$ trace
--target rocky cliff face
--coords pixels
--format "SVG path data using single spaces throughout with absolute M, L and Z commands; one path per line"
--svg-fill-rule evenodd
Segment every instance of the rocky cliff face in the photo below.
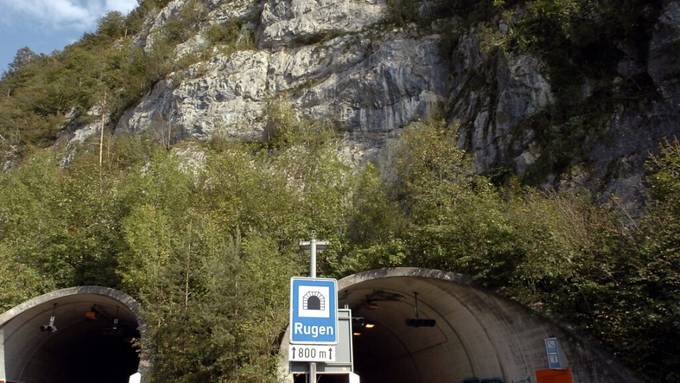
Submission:
M 217 134 L 246 140 L 260 139 L 266 123 L 268 103 L 286 99 L 300 115 L 332 123 L 347 134 L 350 143 L 360 145 L 365 151 L 374 152 L 391 136 L 410 121 L 423 117 L 446 102 L 448 91 L 448 60 L 440 54 L 440 36 L 433 32 L 422 33 L 418 30 L 386 29 L 384 24 L 386 9 L 385 2 L 365 1 L 325 1 L 320 4 L 303 1 L 272 1 L 263 4 L 251 3 L 252 11 L 240 11 L 244 18 L 252 17 L 258 7 L 262 7 L 256 28 L 258 49 L 238 51 L 227 55 L 216 52 L 210 61 L 194 64 L 182 74 L 181 79 L 169 79 L 159 82 L 151 93 L 120 120 L 116 130 L 134 132 L 144 130 L 159 124 L 173 126 L 179 136 L 205 139 Z M 238 15 L 229 2 L 213 13 Z M 165 10 L 158 16 L 151 29 L 158 28 Z M 177 7 L 177 0 L 166 8 Z
M 359 157 L 376 158 L 387 142 L 411 121 L 437 114 L 459 127 L 459 145 L 471 152 L 480 174 L 518 174 L 545 186 L 562 187 L 584 186 L 603 196 L 618 195 L 635 207 L 641 199 L 641 182 L 645 160 L 662 139 L 680 135 L 680 58 L 680 1 L 668 2 L 657 21 L 641 61 L 624 54 L 617 67 L 619 74 L 612 82 L 647 73 L 660 97 L 615 104 L 598 130 L 573 135 L 574 119 L 556 123 L 545 118 L 559 106 L 546 62 L 533 54 L 484 49 L 480 27 L 464 24 L 458 19 L 434 20 L 428 25 L 396 27 L 386 22 L 390 11 L 384 0 L 298 0 L 232 1 L 206 0 L 209 11 L 205 29 L 176 48 L 178 56 L 203 48 L 207 26 L 236 21 L 255 38 L 254 48 L 223 53 L 218 47 L 212 48 L 210 57 L 156 84 L 155 88 L 117 122 L 117 132 L 139 132 L 161 126 L 171 129 L 176 139 L 191 137 L 205 140 L 217 134 L 250 141 L 261 137 L 266 124 L 268 103 L 287 100 L 299 115 L 332 123 L 345 133 L 348 144 L 360 147 Z M 154 33 L 180 11 L 187 0 L 173 0 L 154 18 L 147 21 L 145 32 L 137 36 L 139 45 L 153 47 Z M 587 78 L 582 80 L 581 102 L 594 104 Z

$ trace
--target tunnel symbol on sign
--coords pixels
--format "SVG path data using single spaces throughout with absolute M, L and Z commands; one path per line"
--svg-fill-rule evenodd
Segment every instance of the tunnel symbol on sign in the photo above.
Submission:
M 325 298 L 320 292 L 316 291 L 309 291 L 303 298 L 303 308 L 306 310 L 325 310 Z
M 329 305 L 332 303 L 329 301 L 330 291 L 327 286 L 300 286 L 298 293 L 298 317 L 330 318 L 330 314 Z

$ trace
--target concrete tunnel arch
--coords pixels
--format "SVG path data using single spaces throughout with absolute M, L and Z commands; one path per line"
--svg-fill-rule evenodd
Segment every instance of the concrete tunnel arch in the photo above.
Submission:
M 147 365 L 134 346 L 135 340 L 140 338 L 144 327 L 139 317 L 139 304 L 127 294 L 110 288 L 95 286 L 80 286 L 53 291 L 23 303 L 0 315 L 0 382 L 43 383 L 89 382 L 114 383 L 127 383 L 130 375 Z M 52 332 L 40 327 L 48 324 L 53 313 L 55 318 L 54 325 L 58 331 Z
M 350 306 L 353 316 L 375 324 L 373 328 L 359 329 L 360 335 L 353 337 L 355 372 L 361 376 L 362 383 L 461 383 L 467 379 L 498 379 L 506 383 L 535 383 L 535 370 L 548 367 L 544 347 L 544 338 L 554 336 L 560 340 L 562 365 L 573 369 L 575 383 L 640 383 L 638 379 L 610 356 L 591 343 L 525 307 L 474 285 L 470 278 L 460 274 L 421 268 L 390 268 L 363 272 L 346 277 L 338 281 L 340 307 Z M 406 320 L 415 316 L 415 293 L 418 293 L 420 318 L 436 319 L 436 326 L 415 328 L 406 325 Z M 292 382 L 295 378 L 287 373 L 288 333 L 281 344 L 282 366 L 286 381 Z

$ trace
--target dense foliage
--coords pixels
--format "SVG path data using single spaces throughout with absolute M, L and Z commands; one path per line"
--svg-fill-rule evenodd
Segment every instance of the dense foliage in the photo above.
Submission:
M 338 263 L 358 270 L 391 265 L 412 265 L 458 271 L 473 276 L 478 282 L 555 318 L 561 319 L 598 338 L 625 362 L 652 382 L 674 382 L 678 380 L 680 321 L 680 198 L 680 142 L 665 143 L 660 155 L 649 162 L 652 174 L 648 180 L 651 196 L 647 213 L 639 222 L 632 222 L 620 212 L 595 206 L 587 194 L 543 193 L 510 184 L 500 188 L 491 185 L 488 179 L 474 175 L 464 153 L 455 148 L 454 135 L 438 124 L 423 126 L 416 125 L 404 133 L 403 140 L 396 148 L 391 181 L 377 182 L 375 176 L 364 176 L 358 188 L 356 216 L 350 224 L 349 233 L 363 233 L 362 237 L 348 238 L 345 259 Z
M 40 152 L 26 159 L 23 165 L 2 177 L 0 190 L 0 238 L 2 277 L 1 304 L 3 310 L 30 296 L 61 286 L 92 284 L 118 287 L 132 294 L 144 304 L 146 321 L 150 326 L 147 346 L 154 356 L 157 381 L 211 382 L 216 381 L 272 381 L 277 338 L 287 322 L 285 307 L 288 276 L 302 273 L 297 241 L 315 231 L 326 237 L 341 238 L 347 209 L 345 199 L 352 181 L 348 167 L 336 158 L 334 145 L 298 145 L 282 147 L 275 152 L 217 141 L 205 148 L 205 158 L 194 146 L 169 151 L 144 137 L 105 138 L 106 153 L 102 167 L 98 162 L 98 150 L 79 156 L 69 169 L 60 169 L 53 152 Z M 186 163 L 194 154 L 199 162 L 194 169 Z M 10 270 L 22 271 L 19 279 Z
M 414 123 L 393 148 L 393 161 L 385 174 L 371 166 L 359 171 L 339 160 L 333 133 L 319 124 L 292 119 L 285 108 L 272 108 L 270 139 L 260 144 L 237 144 L 219 140 L 204 144 L 188 143 L 169 150 L 146 137 L 105 137 L 106 155 L 100 167 L 95 144 L 92 154 L 81 154 L 68 170 L 59 168 L 54 152 L 37 152 L 0 179 L 0 261 L 1 305 L 5 309 L 27 298 L 58 287 L 95 283 L 124 289 L 143 303 L 150 336 L 144 346 L 155 356 L 155 381 L 273 381 L 277 341 L 286 324 L 286 285 L 289 275 L 304 273 L 306 259 L 298 250 L 297 241 L 315 232 L 333 243 L 321 259 L 321 274 L 337 276 L 377 267 L 412 265 L 468 273 L 481 284 L 554 317 L 565 320 L 600 339 L 630 365 L 655 381 L 676 382 L 680 338 L 680 204 L 680 143 L 667 143 L 659 156 L 650 162 L 650 211 L 637 223 L 623 226 L 616 212 L 593 205 L 587 195 L 544 193 L 511 184 L 501 188 L 474 174 L 468 156 L 454 146 L 454 134 L 440 122 Z
M 10 144 L 19 147 L 30 145 L 44 146 L 53 142 L 62 124 L 68 119 L 85 120 L 90 109 L 104 100 L 111 112 L 119 113 L 142 94 L 150 85 L 168 70 L 163 67 L 169 51 L 160 49 L 148 54 L 132 43 L 133 34 L 140 27 L 142 7 L 126 18 L 113 11 L 101 20 L 97 33 L 87 34 L 78 42 L 66 47 L 63 51 L 48 56 L 34 54 L 28 49 L 21 49 L 0 83 L 0 131 L 6 146 Z

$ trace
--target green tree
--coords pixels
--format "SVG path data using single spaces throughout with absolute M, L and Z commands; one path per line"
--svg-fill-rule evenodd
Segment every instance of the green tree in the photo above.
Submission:
M 14 60 L 8 65 L 8 70 L 7 74 L 12 74 L 17 72 L 30 63 L 35 60 L 41 57 L 41 56 L 32 51 L 29 47 L 23 47 L 16 52 Z

